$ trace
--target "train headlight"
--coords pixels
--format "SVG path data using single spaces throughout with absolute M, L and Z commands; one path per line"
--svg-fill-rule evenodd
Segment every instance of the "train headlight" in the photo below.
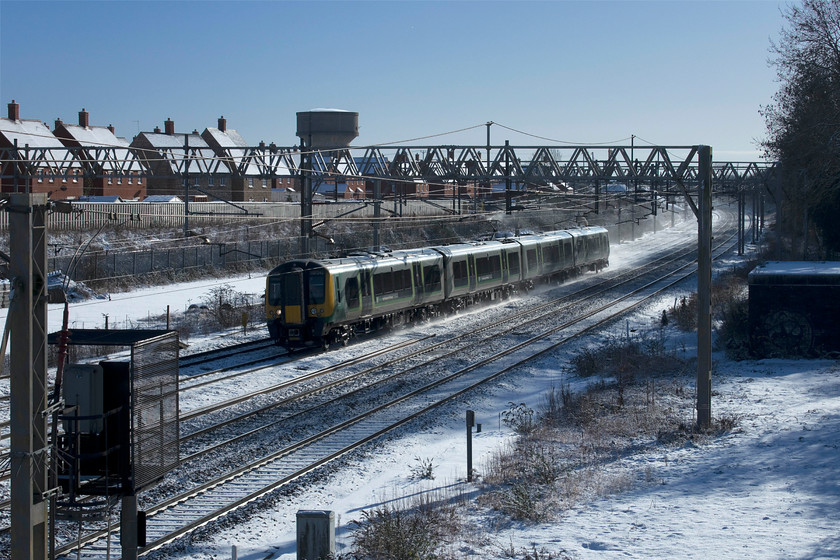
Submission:
M 278 318 L 279 317 L 282 315 L 282 308 L 278 308 L 275 312 L 275 314 Z
M 317 310 L 314 308 L 312 308 L 311 311 L 311 315 L 313 315 L 313 316 L 317 314 Z

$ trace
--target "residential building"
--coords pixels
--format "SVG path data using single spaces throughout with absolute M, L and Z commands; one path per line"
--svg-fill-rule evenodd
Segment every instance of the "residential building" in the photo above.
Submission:
M 0 171 L 0 189 L 5 193 L 17 192 L 46 193 L 50 200 L 69 200 L 78 199 L 83 193 L 82 167 L 74 156 L 50 130 L 47 125 L 38 120 L 20 119 L 20 106 L 13 100 L 8 105 L 8 116 L 0 119 L 0 148 L 9 150 L 12 155 L 8 160 L 3 161 Z
M 232 200 L 231 177 L 231 170 L 228 162 L 219 157 L 197 131 L 190 133 L 176 133 L 174 121 L 168 118 L 164 124 L 164 132 L 157 128 L 152 132 L 142 132 L 136 136 L 130 145 L 144 161 L 151 173 L 147 183 L 147 194 L 152 195 L 169 195 L 188 196 L 192 199 L 198 195 L 224 200 Z
M 124 200 L 142 200 L 146 195 L 145 167 L 129 149 L 129 142 L 124 138 L 116 137 L 114 127 L 90 126 L 88 113 L 83 109 L 79 113 L 78 125 L 65 123 L 60 120 L 55 121 L 54 134 L 65 146 L 84 149 L 83 153 L 77 153 L 84 168 L 83 187 L 83 194 L 88 197 L 119 197 Z

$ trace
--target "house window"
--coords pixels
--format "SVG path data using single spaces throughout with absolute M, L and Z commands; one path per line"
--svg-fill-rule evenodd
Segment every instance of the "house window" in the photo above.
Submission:
M 110 174 L 108 177 L 108 183 L 109 185 L 113 183 L 113 174 Z
M 211 175 L 208 178 L 208 185 L 209 187 L 213 187 L 214 185 L 214 177 L 215 176 Z
M 196 187 L 200 186 L 200 178 L 201 177 L 197 176 L 194 179 L 194 186 Z
M 122 183 L 122 175 L 120 174 L 117 179 L 117 183 L 121 185 Z
M 226 177 L 220 177 L 220 185 L 221 187 L 225 187 L 226 185 Z
M 128 183 L 129 185 L 133 184 L 133 175 L 129 174 L 128 177 Z
M 270 180 L 264 179 L 262 181 L 262 188 L 267 188 Z
M 78 170 L 74 170 L 73 184 L 74 183 L 78 183 L 78 176 L 79 172 Z
M 248 186 L 249 188 L 253 188 L 254 186 L 254 180 L 253 178 L 249 178 L 248 182 Z
M 43 169 L 38 169 L 37 176 L 37 182 L 42 184 L 44 175 Z

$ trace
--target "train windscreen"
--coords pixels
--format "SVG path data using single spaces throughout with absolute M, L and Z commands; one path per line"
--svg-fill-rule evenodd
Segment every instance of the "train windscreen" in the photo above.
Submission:
M 301 291 L 300 272 L 296 273 L 285 273 L 270 277 L 268 289 L 268 301 L 269 305 L 277 306 L 282 305 L 301 305 L 302 300 Z
M 309 277 L 309 303 L 312 305 L 320 305 L 325 303 L 326 297 L 326 275 L 324 270 L 310 270 L 308 275 Z

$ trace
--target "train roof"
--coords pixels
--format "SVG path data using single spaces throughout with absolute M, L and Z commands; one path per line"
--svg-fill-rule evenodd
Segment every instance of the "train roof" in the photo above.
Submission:
M 835 285 L 840 284 L 840 262 L 836 261 L 770 261 L 757 267 L 749 273 L 748 280 L 750 285 L 761 284 L 830 284 Z
M 485 252 L 491 253 L 499 250 L 542 243 L 546 241 L 597 233 L 608 233 L 605 228 L 598 226 L 588 226 L 567 230 L 559 230 L 516 237 L 507 237 L 502 240 L 477 241 L 448 245 L 393 251 L 376 251 L 355 253 L 344 257 L 323 259 L 298 259 L 286 262 L 274 268 L 270 273 L 278 273 L 296 266 L 303 268 L 325 267 L 336 273 L 345 268 L 352 269 L 365 266 L 374 268 L 414 262 L 432 261 L 445 256 L 457 256 L 469 253 L 474 254 Z

